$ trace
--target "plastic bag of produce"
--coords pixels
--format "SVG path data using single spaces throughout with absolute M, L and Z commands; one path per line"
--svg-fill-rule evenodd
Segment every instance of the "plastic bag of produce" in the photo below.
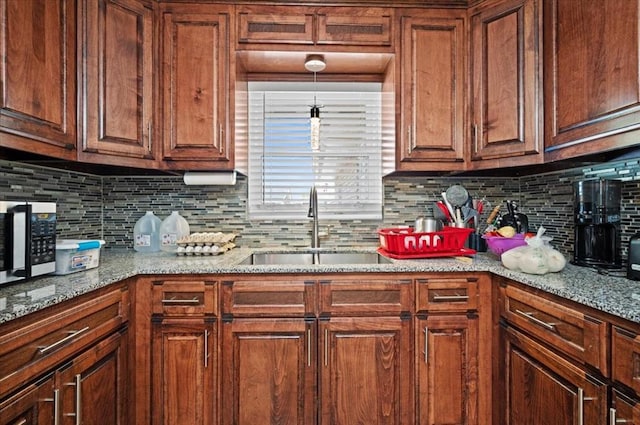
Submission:
M 527 245 L 514 248 L 502 253 L 501 258 L 502 264 L 507 268 L 511 270 L 525 272 L 523 273 L 542 275 L 551 272 L 559 272 L 566 266 L 566 258 L 558 251 L 553 248 L 549 243 L 551 238 L 542 236 L 545 231 L 544 227 L 540 227 L 535 237 L 525 238 Z

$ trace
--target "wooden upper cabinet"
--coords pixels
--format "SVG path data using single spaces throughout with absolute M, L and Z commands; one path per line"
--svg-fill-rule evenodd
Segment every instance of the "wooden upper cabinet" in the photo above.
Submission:
M 539 110 L 543 107 L 542 92 L 542 64 L 539 52 L 542 41 L 542 8 L 539 0 L 509 0 L 486 3 L 470 13 L 471 37 L 471 74 L 472 92 L 471 115 L 471 146 L 470 167 L 475 169 L 535 164 L 543 162 L 543 120 Z
M 163 158 L 166 168 L 183 169 L 233 169 L 233 150 L 230 144 L 232 138 L 229 112 L 234 102 L 230 99 L 230 70 L 229 45 L 230 7 L 210 5 L 175 5 L 162 8 L 162 86 Z
M 314 16 L 310 9 L 305 7 L 291 7 L 269 8 L 270 13 L 265 13 L 265 7 L 244 7 L 237 12 L 238 32 L 238 42 L 240 46 L 249 43 L 278 43 L 312 45 L 313 41 L 313 26 Z
M 0 91 L 0 146 L 66 159 L 76 159 L 76 80 L 75 1 L 67 0 L 27 1 L 21 0 L 0 0 Z
M 79 0 L 79 28 L 82 51 L 80 58 L 82 69 L 80 77 L 83 120 L 82 148 L 78 156 L 81 161 L 130 166 L 150 166 L 154 158 L 153 135 L 153 83 L 153 9 L 145 0 Z
M 343 7 L 305 7 L 277 6 L 273 7 L 257 6 L 245 6 L 238 10 L 238 48 L 243 49 L 250 47 L 262 50 L 258 44 L 283 44 L 303 46 L 322 45 L 361 46 L 391 46 L 393 16 L 390 8 Z M 273 47 L 265 46 L 264 49 L 272 49 Z
M 451 10 L 414 11 L 406 10 L 401 18 L 400 79 L 400 123 L 396 130 L 397 170 L 452 171 L 460 171 L 464 169 L 465 92 L 466 71 L 465 64 L 465 11 Z
M 318 9 L 316 17 L 317 21 L 317 44 L 326 45 L 351 45 L 392 46 L 392 28 L 393 16 L 390 9 L 380 8 L 366 8 L 339 7 L 331 8 L 327 7 Z
M 640 48 L 639 44 L 640 0 L 546 0 L 544 13 L 545 25 L 544 49 L 545 53 L 545 139 L 546 159 L 553 160 L 579 156 L 637 144 L 640 136 Z

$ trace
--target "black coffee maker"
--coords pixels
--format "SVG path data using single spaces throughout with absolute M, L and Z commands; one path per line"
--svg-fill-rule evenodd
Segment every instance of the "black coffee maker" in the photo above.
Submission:
M 620 219 L 621 181 L 617 180 L 596 179 L 592 180 L 579 181 L 574 183 L 574 255 L 572 263 L 582 266 L 588 266 L 606 268 L 620 268 L 622 263 L 620 249 Z

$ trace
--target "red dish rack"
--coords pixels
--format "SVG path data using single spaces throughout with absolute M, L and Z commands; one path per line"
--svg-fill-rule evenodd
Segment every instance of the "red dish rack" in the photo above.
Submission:
M 473 228 L 444 227 L 443 231 L 433 232 L 416 232 L 411 228 L 388 228 L 379 230 L 380 247 L 378 251 L 383 255 L 393 258 L 400 259 L 444 257 L 450 256 L 471 255 L 477 251 L 463 247 L 469 235 L 473 232 Z

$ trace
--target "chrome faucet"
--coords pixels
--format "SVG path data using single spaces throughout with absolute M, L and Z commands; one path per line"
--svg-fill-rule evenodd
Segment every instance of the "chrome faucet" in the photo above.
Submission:
M 313 218 L 312 237 L 311 244 L 311 248 L 320 248 L 319 232 L 318 213 L 318 208 L 317 191 L 314 185 L 310 191 L 310 195 L 308 217 Z

